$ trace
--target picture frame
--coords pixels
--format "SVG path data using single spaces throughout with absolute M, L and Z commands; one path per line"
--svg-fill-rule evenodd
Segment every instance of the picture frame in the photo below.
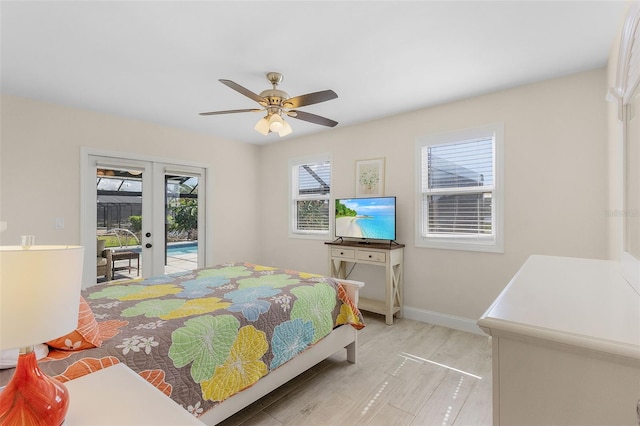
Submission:
M 355 193 L 356 197 L 369 197 L 384 196 L 385 170 L 385 158 L 376 158 L 370 159 L 356 160 L 356 189 Z

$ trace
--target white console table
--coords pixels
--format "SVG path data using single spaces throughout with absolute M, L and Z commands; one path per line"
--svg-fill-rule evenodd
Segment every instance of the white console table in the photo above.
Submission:
M 609 261 L 546 256 L 531 256 L 477 324 L 492 337 L 493 381 L 493 421 L 495 425 L 638 425 L 636 410 L 640 395 L 640 296 L 622 276 L 617 262 Z
M 326 242 L 329 248 L 330 277 L 346 279 L 346 263 L 356 263 L 380 266 L 385 268 L 386 283 L 385 290 L 385 299 L 381 301 L 359 297 L 358 309 L 385 315 L 385 320 L 388 325 L 393 324 L 393 316 L 402 317 L 403 304 L 402 295 L 403 265 L 403 244 L 365 243 L 345 241 L 341 242 Z

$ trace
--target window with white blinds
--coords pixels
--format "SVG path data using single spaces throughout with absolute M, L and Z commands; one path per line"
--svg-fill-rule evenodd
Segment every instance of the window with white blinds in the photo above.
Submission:
M 292 196 L 291 235 L 296 236 L 319 236 L 326 237 L 329 232 L 330 221 L 329 208 L 330 199 L 331 167 L 329 158 L 325 156 L 291 162 L 291 182 Z
M 427 247 L 490 251 L 502 252 L 502 225 L 501 221 L 502 199 L 500 180 L 501 151 L 502 126 L 490 126 L 482 128 L 418 138 L 416 151 L 418 175 L 416 245 Z

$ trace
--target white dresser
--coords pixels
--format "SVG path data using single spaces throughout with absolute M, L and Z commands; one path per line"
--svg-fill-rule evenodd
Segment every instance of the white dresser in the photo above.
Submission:
M 622 276 L 617 262 L 597 260 L 542 256 L 531 256 L 477 324 L 492 337 L 493 359 L 493 420 L 495 425 L 638 425 L 636 410 L 640 395 L 640 296 Z

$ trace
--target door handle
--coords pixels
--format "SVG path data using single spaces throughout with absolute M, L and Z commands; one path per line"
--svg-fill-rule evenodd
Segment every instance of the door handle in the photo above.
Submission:
M 151 248 L 152 246 L 152 244 L 150 243 L 146 243 L 145 246 L 147 248 Z
M 147 237 L 151 237 L 151 233 L 149 232 L 148 232 L 144 235 Z

